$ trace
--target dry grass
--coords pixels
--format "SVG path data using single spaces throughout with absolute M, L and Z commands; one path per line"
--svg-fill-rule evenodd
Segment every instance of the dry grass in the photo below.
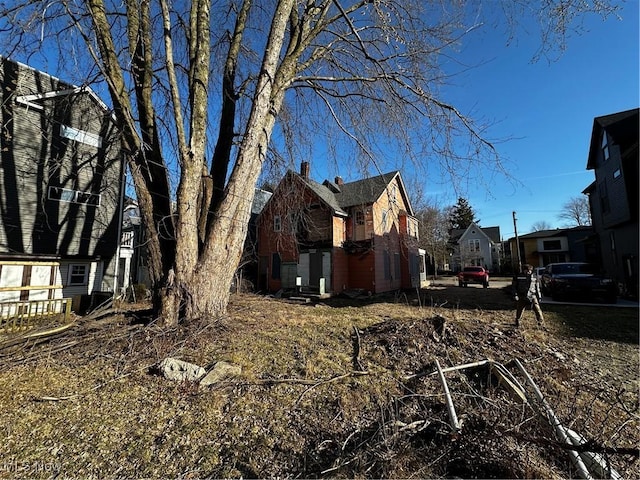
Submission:
M 532 409 L 513 400 L 504 389 L 494 384 L 484 367 L 447 374 L 456 409 L 464 424 L 460 435 L 452 435 L 440 383 L 432 375 L 405 382 L 405 375 L 434 370 L 434 357 L 445 367 L 489 358 L 504 363 L 519 357 L 536 381 L 563 423 L 603 447 L 636 447 L 640 442 L 638 415 L 638 310 L 610 310 L 544 306 L 550 331 L 537 328 L 530 312 L 525 327 L 518 330 L 509 325 L 513 315 L 507 296 L 499 290 L 445 288 L 423 291 L 421 309 L 410 296 L 380 298 L 365 302 L 338 300 L 315 306 L 303 306 L 251 295 L 234 296 L 224 319 L 167 330 L 140 325 L 131 313 L 85 322 L 63 336 L 39 345 L 0 352 L 4 367 L 0 373 L 0 437 L 0 478 L 56 476 L 90 478 L 137 477 L 161 478 L 244 477 L 445 477 L 544 478 L 576 476 L 565 451 L 555 444 L 547 426 Z M 192 384 L 175 384 L 153 374 L 151 367 L 170 355 L 208 368 L 221 359 L 242 366 L 240 377 L 205 391 Z M 613 466 L 626 478 L 640 477 L 637 455 L 610 455 Z M 354 327 L 359 330 L 360 364 L 367 374 L 354 373 Z M 446 318 L 447 332 L 442 336 L 435 334 L 437 316 Z

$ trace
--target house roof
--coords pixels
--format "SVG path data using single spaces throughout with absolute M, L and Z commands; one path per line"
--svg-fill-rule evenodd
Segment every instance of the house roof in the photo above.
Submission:
M 58 84 L 58 90 L 45 92 L 47 91 L 34 93 L 26 95 L 20 95 L 16 97 L 16 102 L 39 109 L 43 109 L 40 103 L 45 100 L 62 96 L 84 94 L 88 95 L 100 108 L 111 115 L 115 121 L 115 115 L 111 112 L 109 108 L 95 92 L 89 86 L 77 86 L 62 80 L 55 76 L 20 62 L 15 61 L 0 55 L 0 64 L 7 62 L 17 65 L 19 68 L 29 70 L 54 81 Z
M 344 208 L 362 204 L 367 204 L 372 203 L 378 199 L 382 195 L 389 184 L 400 172 L 395 171 L 384 174 L 343 184 L 339 187 L 341 192 L 335 194 L 340 205 Z
M 471 223 L 477 228 L 493 242 L 496 243 L 501 243 L 500 226 L 486 227 L 481 227 L 475 223 Z M 468 226 L 466 229 L 452 229 L 450 233 L 450 241 L 457 242 L 469 228 Z
M 594 227 L 588 226 L 575 226 L 577 227 L 563 228 L 551 229 L 547 230 L 543 230 L 532 232 L 528 234 L 520 235 L 518 239 L 548 238 L 549 237 L 563 236 L 568 234 L 567 233 L 578 231 L 590 231 Z M 515 240 L 515 237 L 510 238 Z
M 293 175 L 304 182 L 310 189 L 336 213 L 342 215 L 348 215 L 346 210 L 350 207 L 358 205 L 364 205 L 373 203 L 382 196 L 388 186 L 400 173 L 399 170 L 372 177 L 351 182 L 344 183 L 340 185 L 334 182 L 326 181 L 321 184 L 313 180 L 304 178 L 297 173 L 290 170 L 288 174 Z M 401 194 L 405 196 L 406 203 L 411 213 L 411 208 L 407 198 L 404 186 L 399 177 L 399 182 L 401 186 Z
M 586 169 L 588 170 L 596 168 L 596 153 L 601 147 L 601 134 L 602 130 L 606 130 L 614 142 L 623 147 L 633 142 L 638 142 L 639 119 L 640 108 L 637 108 L 594 118 L 589 152 Z
M 252 203 L 251 212 L 254 216 L 260 214 L 269 199 L 273 195 L 271 192 L 257 188 L 256 187 L 254 198 Z

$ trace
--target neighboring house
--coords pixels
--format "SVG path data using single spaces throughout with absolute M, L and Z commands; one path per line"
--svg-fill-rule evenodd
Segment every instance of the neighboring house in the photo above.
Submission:
M 593 226 L 600 250 L 600 261 L 605 272 L 616 280 L 622 287 L 624 293 L 638 298 L 639 206 L 639 108 L 594 118 L 589 152 L 586 169 L 594 171 L 595 181 L 582 192 L 588 195 Z
M 528 263 L 535 267 L 543 267 L 550 263 L 563 262 L 598 262 L 597 255 L 597 249 L 592 239 L 593 231 L 592 226 L 580 226 L 562 229 L 542 230 L 519 236 L 520 252 L 520 264 Z M 516 248 L 516 240 L 513 236 L 509 241 L 509 249 L 511 253 L 513 265 L 517 265 Z
M 326 180 L 321 184 L 309 179 L 309 164 L 303 161 L 300 174 L 289 171 L 278 185 L 258 219 L 259 289 L 273 291 L 298 287 L 313 292 L 337 294 L 346 290 L 357 289 L 377 293 L 420 286 L 426 279 L 424 267 L 424 252 L 417 248 L 418 225 L 399 172 L 395 172 L 347 183 L 337 176 L 333 182 Z
M 460 271 L 466 266 L 482 266 L 492 272 L 500 272 L 502 267 L 501 263 L 501 245 L 500 230 L 499 226 L 482 228 L 473 221 L 470 226 L 465 229 L 453 229 L 450 233 L 450 242 L 452 252 L 451 261 L 451 267 L 453 271 Z
M 140 211 L 137 202 L 133 199 L 126 197 L 125 204 L 122 215 L 122 229 L 119 259 L 118 278 L 118 287 L 121 293 L 125 292 L 129 287 L 137 285 L 143 285 L 147 288 L 151 288 L 151 283 L 147 264 L 144 232 L 142 228 Z
M 110 112 L 91 90 L 85 87 L 75 87 L 45 73 L 0 57 L 0 246 L 0 302 L 21 302 L 67 298 L 77 299 L 96 292 L 112 292 L 116 289 L 122 193 L 123 162 L 118 130 Z
M 243 253 L 235 280 L 235 286 L 246 291 L 257 290 L 258 286 L 258 219 L 260 214 L 271 197 L 272 192 L 256 188 L 252 204 L 250 220 L 249 219 L 248 230 Z

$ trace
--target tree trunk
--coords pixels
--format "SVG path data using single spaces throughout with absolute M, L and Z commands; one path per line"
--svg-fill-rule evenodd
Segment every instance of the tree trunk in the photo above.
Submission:
M 213 212 L 213 220 L 206 236 L 202 250 L 194 263 L 194 253 L 198 250 L 197 218 L 194 214 L 198 196 L 190 197 L 188 192 L 199 187 L 195 182 L 196 177 L 185 174 L 185 164 L 180 191 L 184 192 L 186 198 L 179 198 L 175 281 L 167 285 L 163 301 L 164 322 L 170 324 L 181 320 L 204 319 L 211 321 L 226 312 L 232 280 L 240 261 L 248 228 L 255 187 L 265 158 L 276 116 L 281 108 L 285 89 L 284 83 L 292 77 L 293 67 L 290 63 L 285 72 L 278 62 L 286 30 L 287 20 L 294 4 L 293 0 L 282 0 L 277 7 L 264 56 L 251 111 L 243 139 L 239 147 L 235 166 L 230 176 L 222 199 Z M 188 196 L 189 202 L 184 201 Z

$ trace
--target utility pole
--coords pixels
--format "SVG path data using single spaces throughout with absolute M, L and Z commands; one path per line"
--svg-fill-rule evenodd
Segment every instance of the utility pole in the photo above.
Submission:
M 513 218 L 514 228 L 516 244 L 516 249 L 517 269 L 514 273 L 518 274 L 521 268 L 520 248 L 516 222 L 516 212 L 514 211 L 512 212 Z M 512 263 L 513 261 L 513 251 L 512 253 Z

